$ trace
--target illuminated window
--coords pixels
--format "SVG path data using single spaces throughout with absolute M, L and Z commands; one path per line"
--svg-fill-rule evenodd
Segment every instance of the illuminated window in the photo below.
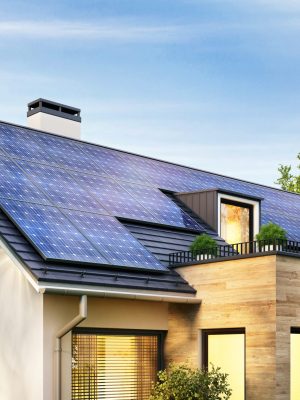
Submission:
M 246 204 L 233 202 L 222 200 L 220 209 L 221 213 L 220 220 L 221 236 L 227 243 L 232 244 L 252 241 L 253 232 L 253 217 L 252 206 Z
M 203 342 L 203 363 L 210 371 L 212 364 L 215 367 L 220 367 L 222 373 L 226 373 L 229 375 L 228 379 L 232 393 L 231 400 L 245 400 L 245 333 L 244 329 L 225 329 L 223 330 L 205 330 L 202 332 Z
M 145 333 L 137 335 L 118 332 L 114 334 L 96 333 L 79 333 L 73 333 L 72 346 L 72 400 L 111 400 L 115 399 L 122 400 L 145 400 L 149 398 L 153 382 L 156 380 L 157 371 L 162 368 L 161 363 L 161 353 L 162 341 L 161 334 L 149 334 Z
M 300 382 L 299 378 L 300 370 L 300 328 L 292 328 L 291 332 L 290 357 L 291 368 L 290 369 L 291 389 L 291 393 L 290 400 L 298 400 L 300 397 Z

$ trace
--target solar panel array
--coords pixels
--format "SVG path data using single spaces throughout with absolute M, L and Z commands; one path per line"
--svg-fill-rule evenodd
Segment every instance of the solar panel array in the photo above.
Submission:
M 93 246 L 70 222 L 56 207 L 17 201 L 0 199 L 0 204 L 3 209 L 13 220 L 20 228 L 23 233 L 31 242 L 35 246 L 37 250 L 42 252 L 46 259 L 52 260 L 56 260 L 80 262 L 96 262 L 100 264 L 108 262 Z
M 115 217 L 165 225 L 197 231 L 203 231 L 202 226 L 187 214 L 160 190 L 178 192 L 217 188 L 238 192 L 242 194 L 262 197 L 262 224 L 271 221 L 279 224 L 287 230 L 290 239 L 300 240 L 300 196 L 255 184 L 175 165 L 122 152 L 2 123 L 0 123 L 0 204 L 3 209 L 15 222 L 45 259 L 52 259 L 77 262 L 85 262 L 151 269 L 159 271 L 164 268 L 127 230 Z

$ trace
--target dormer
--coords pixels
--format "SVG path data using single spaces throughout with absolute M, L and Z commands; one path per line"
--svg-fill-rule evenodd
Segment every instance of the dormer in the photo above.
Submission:
M 215 231 L 229 244 L 247 242 L 254 240 L 255 236 L 259 231 L 260 225 L 260 206 L 263 198 L 239 193 L 217 188 L 212 189 L 192 192 L 176 193 L 177 198 L 191 209 Z

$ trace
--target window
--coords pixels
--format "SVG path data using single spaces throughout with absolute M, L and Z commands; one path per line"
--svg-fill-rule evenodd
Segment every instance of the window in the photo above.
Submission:
M 152 384 L 156 379 L 157 371 L 162 368 L 162 333 L 146 332 L 137 333 L 137 331 L 127 332 L 128 331 L 84 330 L 81 329 L 74 332 L 72 338 L 72 400 L 105 400 L 145 400 L 149 398 Z
M 251 242 L 259 231 L 260 227 L 260 203 L 261 199 L 257 198 L 258 199 L 244 197 L 227 193 L 218 192 L 218 233 L 227 243 L 231 244 Z
M 230 376 L 228 378 L 232 393 L 231 400 L 245 400 L 245 331 L 242 327 L 237 329 L 225 329 L 221 330 L 217 329 L 213 330 L 202 330 L 203 352 L 203 365 L 210 370 L 212 365 L 221 368 L 221 372 L 226 373 Z
M 299 378 L 300 370 L 300 328 L 291 328 L 290 349 L 290 387 L 291 393 L 290 400 L 298 400 L 300 397 L 300 382 Z
M 220 220 L 221 232 L 221 236 L 227 243 L 232 244 L 246 242 L 253 240 L 253 207 L 247 204 L 235 202 L 228 200 L 223 199 L 221 202 L 221 208 L 220 206 L 221 213 Z

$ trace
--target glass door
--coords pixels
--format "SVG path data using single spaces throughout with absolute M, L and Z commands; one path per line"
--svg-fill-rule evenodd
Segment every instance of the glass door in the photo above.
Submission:
M 212 366 L 221 368 L 221 373 L 227 373 L 230 386 L 232 393 L 231 400 L 245 400 L 245 331 L 242 327 L 237 329 L 224 329 L 206 330 L 202 331 L 203 347 L 203 365 L 210 370 Z

